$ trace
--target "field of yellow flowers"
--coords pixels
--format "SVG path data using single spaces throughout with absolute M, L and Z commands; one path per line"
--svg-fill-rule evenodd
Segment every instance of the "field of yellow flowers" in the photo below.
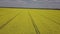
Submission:
M 25 9 L 11 8 L 0 8 L 0 34 L 60 34 L 60 10 L 49 10 L 45 9 L 47 10 L 43 9 Z

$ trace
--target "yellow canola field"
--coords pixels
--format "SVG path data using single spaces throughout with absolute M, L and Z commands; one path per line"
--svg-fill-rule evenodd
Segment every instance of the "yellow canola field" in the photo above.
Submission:
M 60 10 L 51 10 L 47 9 L 49 10 L 45 9 L 47 10 L 43 9 L 23 9 L 19 8 L 21 9 L 15 8 L 0 8 L 0 34 L 60 34 Z

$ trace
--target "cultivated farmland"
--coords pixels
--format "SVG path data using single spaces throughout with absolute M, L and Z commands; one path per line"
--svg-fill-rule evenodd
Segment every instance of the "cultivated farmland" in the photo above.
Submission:
M 60 10 L 50 10 L 48 9 L 49 10 L 45 9 L 24 9 L 18 8 L 20 9 L 16 8 L 0 8 L 0 34 L 60 34 Z

